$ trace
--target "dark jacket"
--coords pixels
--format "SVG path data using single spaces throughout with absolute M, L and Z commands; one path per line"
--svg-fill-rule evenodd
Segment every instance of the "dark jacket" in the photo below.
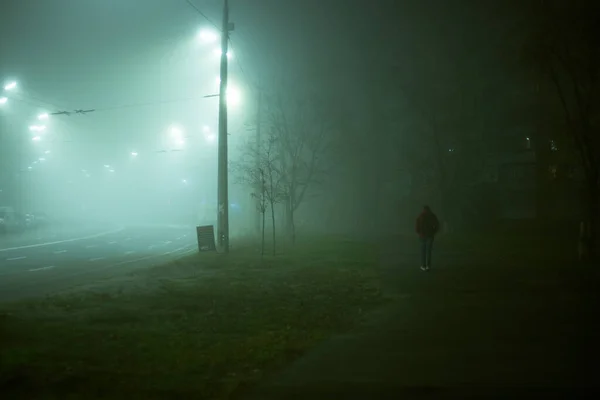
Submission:
M 416 221 L 415 228 L 416 232 L 420 238 L 433 238 L 439 230 L 439 221 L 437 217 L 433 212 L 424 210 L 418 217 Z

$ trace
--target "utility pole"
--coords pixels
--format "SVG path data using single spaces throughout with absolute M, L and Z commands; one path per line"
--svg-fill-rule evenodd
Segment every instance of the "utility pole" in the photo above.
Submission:
M 233 29 L 229 22 L 229 9 L 228 0 L 224 0 L 221 45 L 220 80 L 219 103 L 219 121 L 218 128 L 219 132 L 218 143 L 218 191 L 217 242 L 221 250 L 225 253 L 229 253 L 229 211 L 228 188 L 228 160 L 227 97 L 228 67 L 228 47 L 229 31 Z
M 257 113 L 256 118 L 256 161 L 256 171 L 260 171 L 261 163 L 261 131 L 262 109 L 262 88 L 259 84 L 258 91 Z M 259 196 L 255 196 L 256 203 L 255 226 L 257 234 L 261 234 L 261 218 L 262 212 L 260 212 L 261 199 Z M 261 193 L 262 189 L 261 184 L 259 181 L 256 194 Z

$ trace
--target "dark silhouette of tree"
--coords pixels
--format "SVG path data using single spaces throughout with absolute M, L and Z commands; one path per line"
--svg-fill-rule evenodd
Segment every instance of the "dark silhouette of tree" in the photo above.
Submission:
M 246 143 L 240 160 L 231 166 L 237 183 L 246 185 L 253 189 L 251 196 L 257 200 L 257 208 L 262 217 L 261 248 L 261 255 L 264 255 L 265 247 L 265 224 L 267 207 L 270 209 L 272 229 L 272 247 L 273 255 L 276 255 L 276 205 L 282 202 L 288 198 L 281 169 L 281 159 L 278 155 L 278 140 L 275 136 L 271 135 L 259 144 L 253 143 Z
M 328 147 L 331 142 L 331 134 L 335 126 L 335 115 L 333 105 L 317 91 L 307 90 L 296 88 L 286 88 L 267 96 L 267 109 L 268 127 L 276 145 L 278 153 L 277 172 L 285 188 L 284 193 L 288 197 L 284 200 L 287 232 L 293 243 L 296 237 L 295 213 L 306 198 L 307 192 L 322 183 L 328 167 L 325 155 Z
M 552 92 L 562 112 L 565 122 L 565 132 L 570 137 L 578 151 L 580 163 L 585 173 L 587 190 L 587 200 L 588 232 L 585 242 L 585 251 L 591 259 L 597 257 L 598 233 L 600 220 L 600 136 L 598 123 L 600 118 L 599 102 L 600 90 L 599 85 L 600 63 L 600 2 L 592 0 L 574 0 L 570 2 L 554 0 L 532 0 L 525 3 L 527 7 L 523 15 L 527 15 L 523 25 L 527 27 L 528 39 L 524 48 L 524 53 L 529 64 L 534 66 L 537 76 L 544 78 L 540 81 L 540 92 L 542 96 Z

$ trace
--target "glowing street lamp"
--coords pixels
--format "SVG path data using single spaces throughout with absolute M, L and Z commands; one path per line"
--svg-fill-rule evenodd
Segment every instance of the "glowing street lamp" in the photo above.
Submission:
M 213 133 L 207 133 L 209 134 L 205 134 L 205 140 L 210 143 L 214 143 L 216 140 L 217 139 L 217 135 Z
M 185 184 L 189 183 L 188 182 L 187 179 L 182 179 L 182 183 Z
M 47 120 L 49 118 L 49 114 L 45 113 L 41 114 L 37 117 L 40 120 Z
M 17 82 L 13 81 L 11 82 L 10 82 L 4 86 L 4 90 L 8 91 L 13 90 L 17 87 Z
M 131 151 L 131 156 L 136 157 L 138 156 L 138 153 L 134 151 L 132 153 Z
M 241 101 L 241 95 L 239 90 L 234 87 L 230 86 L 227 89 L 227 104 L 230 106 L 237 106 Z
M 185 143 L 183 136 L 183 132 L 179 127 L 173 126 L 170 129 L 170 133 L 173 139 L 175 144 L 178 146 L 183 146 Z
M 214 50 L 214 54 L 220 57 L 222 54 L 222 50 L 218 48 Z M 233 54 L 231 51 L 228 51 L 227 54 L 227 58 L 230 59 L 232 58 Z
M 29 126 L 29 129 L 34 132 L 43 132 L 46 128 L 46 126 L 42 125 L 33 125 Z
M 207 43 L 211 43 L 217 41 L 219 37 L 219 35 L 213 31 L 204 29 L 202 31 L 201 29 L 199 36 L 201 41 Z

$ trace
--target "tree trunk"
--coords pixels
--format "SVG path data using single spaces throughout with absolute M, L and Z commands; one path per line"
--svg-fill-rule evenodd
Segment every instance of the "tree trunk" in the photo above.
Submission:
M 266 215 L 265 211 L 263 211 L 261 212 L 262 216 L 262 231 L 261 250 L 261 256 L 265 255 L 264 254 L 265 246 L 265 229 Z
M 294 243 L 295 245 L 296 234 L 295 227 L 294 210 L 293 205 L 290 209 L 289 221 L 290 237 L 293 245 Z
M 597 256 L 598 234 L 598 226 L 600 222 L 600 188 L 598 184 L 598 177 L 596 177 L 595 182 L 590 183 L 589 196 L 589 224 L 587 241 L 587 256 L 590 261 L 595 261 Z
M 291 239 L 292 243 L 295 243 L 295 233 L 294 210 L 294 206 L 290 197 L 285 203 L 286 204 L 285 209 L 285 226 L 287 235 Z
M 275 218 L 275 214 L 274 203 L 271 201 L 270 203 L 272 223 L 272 237 L 273 251 L 273 255 L 276 255 L 276 231 Z

